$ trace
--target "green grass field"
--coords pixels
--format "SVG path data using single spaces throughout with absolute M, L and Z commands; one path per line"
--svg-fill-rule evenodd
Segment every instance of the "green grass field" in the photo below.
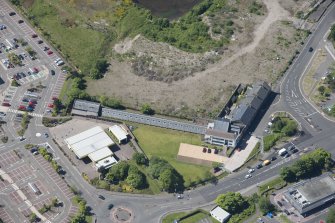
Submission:
M 138 140 L 139 144 L 149 158 L 153 156 L 160 157 L 167 160 L 179 173 L 183 175 L 185 181 L 185 185 L 193 181 L 197 181 L 200 179 L 206 178 L 208 176 L 210 168 L 208 167 L 184 163 L 176 160 L 179 147 L 180 143 L 187 143 L 197 145 L 201 145 L 201 136 L 199 135 L 177 131 L 155 127 L 143 125 L 136 125 L 139 127 L 135 129 L 134 134 Z
M 65 57 L 69 59 L 84 72 L 87 72 L 95 65 L 96 59 L 100 57 L 105 39 L 104 35 L 102 33 L 89 28 L 83 25 L 80 17 L 64 10 L 60 12 L 55 6 L 41 0 L 36 0 L 29 10 L 29 15 L 34 17 L 35 23 L 41 28 L 43 33 L 47 33 L 51 41 L 55 43 L 57 48 L 61 50 Z M 65 14 L 66 17 L 70 17 L 65 19 L 58 14 Z M 67 24 L 72 19 L 71 25 Z
M 180 221 L 178 222 L 181 223 L 192 223 L 199 222 L 203 219 L 206 218 L 210 219 L 212 223 L 216 223 L 219 221 L 217 221 L 213 218 L 204 212 L 202 211 L 201 211 L 194 214 L 187 218 Z M 189 213 L 182 212 L 178 212 L 180 213 L 175 213 L 168 215 L 164 218 L 162 222 L 165 223 L 173 223 L 173 221 L 181 218 L 188 214 Z

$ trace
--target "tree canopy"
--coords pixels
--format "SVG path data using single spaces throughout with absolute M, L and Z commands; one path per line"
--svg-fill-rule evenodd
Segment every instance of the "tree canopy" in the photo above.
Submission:
M 141 165 L 146 165 L 148 164 L 148 160 L 144 154 L 142 153 L 134 153 L 132 158 L 133 158 L 134 161 L 135 159 L 136 164 Z
M 319 148 L 308 154 L 303 155 L 300 160 L 297 160 L 292 166 L 288 167 L 283 167 L 280 172 L 281 177 L 286 181 L 289 182 L 293 182 L 302 179 L 304 179 L 319 175 L 322 173 L 322 170 L 328 170 L 333 166 L 333 162 L 331 158 L 331 154 L 322 148 Z
M 335 223 L 335 209 L 334 208 L 330 208 L 328 214 L 327 215 L 326 222 L 329 223 Z
M 130 166 L 129 165 L 126 161 L 122 161 L 117 164 L 113 166 L 110 168 L 108 173 L 107 173 L 105 178 L 110 182 L 118 182 L 126 179 L 128 175 L 128 171 Z
M 219 195 L 216 199 L 216 202 L 218 206 L 219 206 L 228 212 L 232 214 L 240 213 L 241 212 L 248 207 L 248 202 L 242 196 L 240 193 L 228 192 L 227 193 Z

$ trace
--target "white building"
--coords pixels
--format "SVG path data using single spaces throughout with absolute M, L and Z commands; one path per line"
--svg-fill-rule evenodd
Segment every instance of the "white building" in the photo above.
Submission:
M 104 131 L 101 127 L 97 126 L 83 132 L 68 138 L 65 141 L 70 149 L 74 152 L 76 156 L 80 159 L 84 158 L 88 156 L 94 163 L 104 158 L 111 157 L 112 153 L 108 147 L 115 144 L 112 140 Z
M 127 131 L 123 129 L 123 128 L 118 125 L 114 125 L 114 126 L 109 127 L 109 131 L 117 138 L 120 144 L 123 143 L 127 142 L 128 136 L 128 135 Z
M 109 156 L 111 157 L 108 157 L 99 161 L 95 164 L 97 170 L 101 169 L 99 168 L 107 169 L 111 167 L 113 165 L 117 163 L 117 161 L 113 156 Z
M 217 206 L 210 211 L 211 216 L 221 223 L 223 223 L 227 221 L 230 217 L 231 215 L 226 211 L 220 207 L 218 206 Z

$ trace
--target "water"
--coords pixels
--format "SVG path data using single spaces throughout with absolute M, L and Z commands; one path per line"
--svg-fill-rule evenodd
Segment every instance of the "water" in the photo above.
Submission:
M 177 18 L 188 12 L 194 5 L 198 4 L 202 0 L 137 0 L 136 2 L 141 6 L 148 9 L 152 12 L 153 15 L 166 18 L 173 19 Z

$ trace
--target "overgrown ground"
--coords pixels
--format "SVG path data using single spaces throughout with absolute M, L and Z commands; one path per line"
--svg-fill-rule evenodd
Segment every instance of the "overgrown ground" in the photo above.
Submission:
M 237 1 L 205 0 L 177 21 L 171 22 L 165 19 L 155 17 L 147 10 L 134 6 L 130 0 L 103 0 L 91 1 L 69 0 L 22 0 L 27 15 L 35 25 L 39 26 L 44 36 L 62 51 L 63 55 L 87 77 L 87 92 L 93 96 L 104 95 L 121 99 L 126 106 L 137 109 L 144 103 L 150 103 L 155 110 L 162 113 L 184 117 L 215 116 L 227 99 L 234 87 L 240 83 L 251 83 L 259 79 L 274 82 L 281 74 L 305 35 L 303 31 L 296 30 L 291 23 L 278 21 L 289 19 L 289 14 L 275 0 L 254 1 L 245 0 Z M 96 81 L 89 78 L 100 58 L 108 59 L 111 64 L 109 71 L 103 79 Z
M 197 183 L 202 179 L 209 178 L 207 177 L 211 176 L 209 167 L 202 166 L 189 164 L 181 162 L 176 159 L 178 152 L 180 143 L 188 143 L 196 145 L 201 145 L 201 136 L 199 135 L 160 128 L 151 126 L 143 125 L 138 125 L 133 133 L 138 140 L 139 145 L 143 149 L 145 153 L 149 158 L 153 156 L 161 157 L 169 162 L 184 178 L 186 186 L 189 186 L 192 181 Z

